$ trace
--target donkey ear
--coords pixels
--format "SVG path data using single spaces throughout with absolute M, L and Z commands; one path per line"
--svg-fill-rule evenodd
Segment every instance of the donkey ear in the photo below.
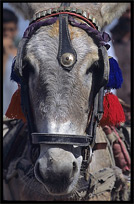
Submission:
M 26 20 L 30 20 L 33 16 L 34 11 L 33 10 L 30 5 L 30 3 L 9 3 L 15 10 L 17 13 L 21 14 L 24 19 Z
M 52 3 L 9 3 L 15 10 L 16 11 L 20 14 L 22 15 L 25 20 L 31 20 L 31 19 L 35 13 L 43 9 L 47 9 L 52 7 Z M 53 7 L 56 7 L 60 6 L 60 3 L 53 3 Z
M 123 13 L 123 11 L 124 13 L 129 6 L 130 8 L 130 3 L 102 3 L 101 6 L 101 10 L 100 10 L 102 18 L 102 27 L 103 27 L 111 23 L 115 18 L 119 18 Z

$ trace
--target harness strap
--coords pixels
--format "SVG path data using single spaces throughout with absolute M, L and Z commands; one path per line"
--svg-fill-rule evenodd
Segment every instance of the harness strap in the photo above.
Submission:
M 90 142 L 90 136 L 78 135 L 72 135 L 58 134 L 36 133 L 32 133 L 32 143 L 34 144 L 38 144 L 42 143 L 45 144 L 65 144 L 70 145 L 85 146 L 89 146 Z
M 95 143 L 96 135 L 96 129 L 98 122 L 98 120 L 96 120 L 98 112 L 98 93 L 95 97 L 94 101 L 93 110 L 92 114 L 91 119 L 88 125 L 87 129 L 86 133 L 87 131 L 87 134 L 92 136 L 92 142 L 91 146 L 93 147 Z
M 71 41 L 69 33 L 68 24 L 68 14 L 59 14 L 59 48 L 58 55 L 57 57 L 60 64 L 65 69 L 69 71 L 72 69 L 77 60 L 77 56 L 76 52 L 73 47 Z M 65 53 L 72 54 L 73 58 L 74 58 L 73 60 L 73 64 L 70 65 L 72 66 L 64 66 L 63 62 L 62 64 L 61 61 L 62 57 Z
M 98 115 L 98 120 L 100 121 L 102 117 L 104 112 L 103 108 L 103 104 L 104 92 L 104 86 L 102 87 L 101 88 L 98 94 L 98 113 L 97 117 Z
M 94 148 L 93 146 L 93 151 L 97 150 L 106 149 L 107 145 L 107 143 L 95 143 Z
M 29 90 L 27 82 L 26 83 L 23 79 L 23 83 L 21 83 L 21 95 L 22 105 L 23 111 L 26 117 L 27 117 L 28 125 L 29 133 L 35 132 L 35 127 L 33 119 L 33 116 L 30 104 L 29 94 Z M 29 134 L 30 142 L 32 142 L 31 135 L 32 134 Z

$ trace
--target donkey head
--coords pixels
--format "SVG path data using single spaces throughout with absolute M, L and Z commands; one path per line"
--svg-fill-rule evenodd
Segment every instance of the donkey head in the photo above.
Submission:
M 72 69 L 68 71 L 66 68 L 64 68 L 57 58 L 59 50 L 59 20 L 57 17 L 57 21 L 53 24 L 48 26 L 41 26 L 29 39 L 25 47 L 23 55 L 23 66 L 18 70 L 19 74 L 28 79 L 28 92 L 30 99 L 30 106 L 33 116 L 33 123 L 38 133 L 58 134 L 73 135 L 86 135 L 85 131 L 88 123 L 88 119 L 94 99 L 95 95 L 104 84 L 103 81 L 106 69 L 108 69 L 108 58 L 106 50 L 99 48 L 97 43 L 93 35 L 88 35 L 86 31 L 80 28 L 67 24 L 72 46 L 75 51 L 77 56 L 77 60 L 74 64 Z M 74 188 L 78 182 L 82 160 L 81 147 L 77 147 L 72 145 L 48 144 L 40 144 L 40 154 L 36 162 L 34 169 L 35 177 L 39 182 L 40 185 L 46 189 L 49 194 L 56 195 L 62 195 L 69 194 Z M 72 3 L 71 6 L 76 8 L 85 10 L 97 19 L 101 28 L 110 23 L 115 17 L 119 17 L 126 8 L 128 4 L 122 3 Z M 48 9 L 52 7 L 56 8 L 61 5 L 58 3 L 41 3 L 12 3 L 12 5 L 22 13 L 25 18 L 30 20 L 36 12 Z M 68 59 L 63 58 L 64 62 L 69 59 L 72 63 L 72 55 L 67 55 Z M 76 17 L 75 20 L 79 23 L 83 21 Z

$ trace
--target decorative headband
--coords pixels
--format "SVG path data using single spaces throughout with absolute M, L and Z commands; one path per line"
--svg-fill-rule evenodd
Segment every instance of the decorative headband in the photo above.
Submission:
M 47 10 L 43 10 L 36 13 L 34 15 L 30 22 L 30 24 L 34 22 L 34 21 L 38 21 L 38 19 L 43 19 L 44 17 L 46 18 L 51 16 L 52 17 L 56 16 L 63 13 L 63 12 L 71 15 L 77 16 L 77 17 L 82 19 L 86 22 L 90 24 L 92 24 L 93 27 L 98 29 L 100 32 L 101 28 L 102 27 L 100 27 L 98 22 L 95 17 L 94 17 L 86 11 L 72 7 L 65 7 L 61 6 L 61 7 L 49 9 Z
M 97 43 L 99 47 L 102 46 L 106 46 L 107 49 L 109 49 L 110 45 L 106 44 L 107 42 L 111 40 L 110 36 L 105 32 L 102 33 L 96 29 L 87 25 L 86 23 L 79 23 L 70 15 L 69 14 L 69 19 L 68 19 L 71 25 L 74 26 L 78 27 L 86 31 L 88 34 L 93 36 L 97 41 Z M 46 18 L 39 21 L 36 21 L 29 25 L 27 29 L 26 29 L 24 33 L 23 38 L 25 38 L 29 39 L 36 31 L 38 29 L 42 26 L 44 26 L 51 25 L 55 23 L 57 19 L 57 17 L 52 17 L 54 18 L 50 18 L 48 19 Z

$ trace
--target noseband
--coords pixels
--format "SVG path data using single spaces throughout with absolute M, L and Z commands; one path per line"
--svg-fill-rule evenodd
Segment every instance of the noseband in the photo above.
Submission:
M 59 48 L 58 52 L 57 59 L 61 67 L 66 71 L 70 72 L 73 68 L 77 60 L 77 54 L 75 50 L 72 45 L 69 33 L 68 24 L 69 22 L 72 26 L 76 26 L 85 30 L 89 34 L 93 35 L 97 38 L 98 47 L 107 46 L 106 42 L 110 40 L 105 38 L 106 35 L 102 35 L 98 30 L 100 30 L 100 26 L 98 24 L 96 20 L 93 16 L 88 14 L 87 12 L 80 9 L 71 8 L 69 3 L 62 3 L 60 8 L 49 9 L 45 11 L 44 10 L 35 14 L 24 34 L 23 38 L 19 45 L 17 58 L 15 67 L 22 72 L 22 54 L 24 47 L 34 32 L 42 26 L 46 26 L 55 23 L 59 16 Z M 103 112 L 103 101 L 104 85 L 106 84 L 108 77 L 108 73 L 107 70 L 104 74 L 102 82 L 98 93 L 96 94 L 90 115 L 90 122 L 87 124 L 86 135 L 75 135 L 57 134 L 37 133 L 35 129 L 35 124 L 34 126 L 32 112 L 30 108 L 30 102 L 28 92 L 28 86 L 24 77 L 19 74 L 21 86 L 21 96 L 23 112 L 24 112 L 27 118 L 29 129 L 30 136 L 30 140 L 32 145 L 45 144 L 76 145 L 82 147 L 83 158 L 82 168 L 86 169 L 91 161 L 92 152 L 92 148 L 96 149 L 95 148 L 95 144 L 96 128 L 98 123 L 102 116 Z M 84 21 L 86 23 L 78 23 L 74 17 L 76 17 Z

